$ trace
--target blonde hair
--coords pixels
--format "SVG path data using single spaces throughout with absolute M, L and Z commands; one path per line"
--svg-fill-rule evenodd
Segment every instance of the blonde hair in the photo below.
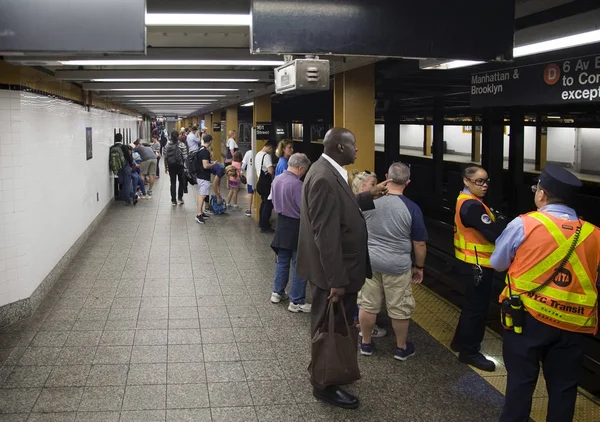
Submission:
M 365 171 L 354 170 L 349 173 L 349 183 L 352 189 L 353 193 L 357 194 L 360 193 L 360 189 L 364 183 L 365 183 L 371 178 L 377 178 L 376 174 L 371 172 Z
M 289 145 L 293 145 L 293 141 L 289 140 L 281 140 L 278 145 L 275 153 L 277 157 L 281 157 L 284 155 L 284 151 Z
M 228 133 L 228 137 L 231 138 L 236 132 L 236 130 L 230 130 Z
M 225 174 L 229 176 L 231 174 L 229 173 L 236 174 L 237 174 L 237 168 L 233 165 L 227 165 L 229 166 L 225 167 Z

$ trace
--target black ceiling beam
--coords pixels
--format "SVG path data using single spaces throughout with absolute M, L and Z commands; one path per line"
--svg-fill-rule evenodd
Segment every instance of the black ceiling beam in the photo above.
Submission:
M 597 0 L 577 0 L 522 17 L 515 20 L 515 29 L 516 31 L 544 24 L 553 22 L 557 20 L 589 12 L 600 8 L 600 2 Z

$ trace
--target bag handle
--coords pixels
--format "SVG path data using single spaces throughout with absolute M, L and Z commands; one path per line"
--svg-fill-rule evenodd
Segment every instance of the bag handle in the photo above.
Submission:
M 336 302 L 330 300 L 328 306 L 327 312 L 328 316 L 328 329 L 330 338 L 335 332 L 335 320 L 334 311 L 333 306 L 334 308 Z M 346 334 L 350 337 L 350 332 L 345 311 L 342 300 L 340 298 L 339 305 L 341 308 L 340 310 L 343 316 L 344 325 L 346 329 Z

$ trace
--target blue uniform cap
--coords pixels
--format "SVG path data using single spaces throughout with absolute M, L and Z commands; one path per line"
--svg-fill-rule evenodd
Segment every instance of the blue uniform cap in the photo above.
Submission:
M 582 187 L 583 183 L 573 174 L 564 168 L 549 162 L 544 168 L 538 180 L 541 187 L 548 190 L 553 195 L 565 200 L 570 198 L 572 194 Z

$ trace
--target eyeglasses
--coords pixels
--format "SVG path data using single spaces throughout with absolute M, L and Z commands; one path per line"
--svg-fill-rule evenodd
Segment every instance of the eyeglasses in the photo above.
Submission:
M 474 180 L 471 179 L 467 179 L 476 185 L 479 186 L 489 185 L 491 181 L 492 180 L 488 178 L 488 179 L 479 178 Z

